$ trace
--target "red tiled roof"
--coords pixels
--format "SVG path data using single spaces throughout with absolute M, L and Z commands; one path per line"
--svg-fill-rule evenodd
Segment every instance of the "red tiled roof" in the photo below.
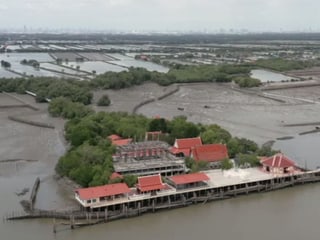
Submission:
M 181 153 L 185 154 L 184 155 L 184 156 L 188 157 L 186 156 L 190 156 L 191 149 L 189 148 L 180 149 L 175 147 L 171 147 L 173 148 L 170 148 L 170 152 L 175 155 Z
M 111 139 L 109 140 L 113 141 L 117 140 L 122 139 L 119 135 L 113 134 L 109 136 L 108 135 L 108 139 Z
M 132 139 L 130 138 L 128 139 L 120 139 L 114 140 L 113 139 L 112 144 L 118 146 L 122 146 L 130 144 L 132 141 Z
M 146 134 L 155 135 L 162 134 L 162 132 L 160 131 L 154 131 L 152 132 L 146 132 Z
M 117 184 L 112 184 L 101 186 L 86 188 L 78 189 L 74 192 L 77 192 L 79 195 L 80 199 L 85 200 L 93 199 L 103 197 L 113 196 L 116 195 L 128 193 L 131 191 L 125 183 L 115 183 Z
M 175 147 L 180 149 L 183 148 L 189 148 L 189 149 L 196 146 L 201 145 L 202 145 L 202 142 L 200 137 L 195 137 L 197 138 L 190 138 L 180 139 L 176 139 L 175 143 Z
M 193 174 L 188 174 L 178 175 L 170 177 L 171 180 L 177 185 L 183 184 L 196 183 L 194 182 L 208 181 L 209 179 L 209 177 L 204 173 L 191 173 Z
M 116 172 L 113 172 L 110 177 L 110 180 L 113 180 L 117 178 L 123 179 L 123 176 L 120 174 Z
M 191 151 L 191 154 L 193 158 L 197 161 L 206 161 L 211 162 L 220 161 L 224 159 L 228 158 L 228 153 L 226 145 L 220 144 L 205 144 L 207 145 L 198 146 L 194 147 Z
M 138 181 L 137 188 L 142 192 L 152 191 L 156 190 L 160 190 L 165 188 L 165 184 L 162 183 L 161 175 L 160 174 L 158 175 L 154 175 L 148 176 L 138 177 Z
M 291 167 L 295 166 L 295 163 L 284 155 L 280 153 L 268 158 L 265 158 L 261 160 L 261 164 L 271 167 L 277 167 L 282 168 Z

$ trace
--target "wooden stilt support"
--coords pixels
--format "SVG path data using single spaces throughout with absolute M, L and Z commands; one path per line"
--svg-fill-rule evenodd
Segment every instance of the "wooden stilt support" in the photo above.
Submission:
M 56 228 L 56 220 L 54 217 L 53 222 L 53 232 L 55 235 L 57 231 Z
M 74 218 L 71 214 L 70 216 L 70 228 L 73 229 L 74 229 Z
M 186 203 L 186 198 L 184 194 L 182 194 L 181 196 L 182 198 L 183 204 L 185 207 Z
M 141 207 L 141 202 L 138 202 L 138 215 L 140 215 Z
M 104 213 L 105 211 L 105 222 L 107 222 L 108 218 L 108 209 L 106 207 Z

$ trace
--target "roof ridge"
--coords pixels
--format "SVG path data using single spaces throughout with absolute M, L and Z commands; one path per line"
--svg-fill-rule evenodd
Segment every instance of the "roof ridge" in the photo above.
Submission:
M 276 157 L 278 156 L 276 155 L 273 156 L 272 167 L 274 167 Z
M 278 156 L 280 157 L 278 165 L 278 167 L 280 167 L 282 162 L 283 155 Z

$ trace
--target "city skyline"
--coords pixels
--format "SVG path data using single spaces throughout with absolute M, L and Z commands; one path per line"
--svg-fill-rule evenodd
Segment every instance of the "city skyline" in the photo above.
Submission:
M 320 2 L 309 0 L 271 0 L 267 1 L 257 0 L 226 0 L 222 2 L 214 0 L 178 0 L 174 1 L 164 0 L 78 0 L 76 5 L 72 0 L 16 0 L 6 1 L 0 0 L 0 15 L 1 29 L 18 29 L 25 32 L 37 30 L 84 31 L 129 32 L 135 33 L 144 32 L 191 32 L 214 33 L 269 32 L 319 32 L 320 28 L 317 24 L 320 18 L 316 11 L 320 8 Z

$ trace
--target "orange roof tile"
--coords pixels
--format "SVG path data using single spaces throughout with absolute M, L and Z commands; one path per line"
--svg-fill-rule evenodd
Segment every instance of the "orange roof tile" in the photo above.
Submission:
M 115 183 L 117 184 L 112 184 L 101 186 L 85 188 L 83 188 L 75 190 L 75 192 L 79 194 L 80 199 L 85 200 L 93 199 L 103 197 L 113 196 L 116 195 L 128 193 L 131 191 L 125 183 Z
M 130 138 L 126 139 L 122 139 L 114 140 L 113 139 L 112 144 L 118 146 L 122 146 L 130 144 L 132 141 L 132 139 Z
M 148 134 L 153 135 L 151 134 L 155 135 L 158 135 L 163 133 L 160 131 L 154 131 L 152 132 L 146 132 L 146 134 Z
M 187 148 L 180 149 L 178 148 L 172 147 L 171 149 L 170 147 L 170 152 L 175 155 L 178 154 L 183 153 L 184 155 L 184 156 L 188 157 L 186 156 L 190 156 L 191 149 Z
M 123 179 L 123 176 L 120 174 L 116 172 L 113 172 L 110 177 L 110 180 L 113 180 L 117 178 Z
M 190 148 L 200 145 L 202 145 L 202 142 L 200 137 L 195 137 L 197 138 L 190 138 L 180 139 L 176 139 L 175 143 L 175 147 L 180 149 L 183 148 Z
M 108 139 L 110 139 L 112 141 L 122 139 L 119 135 L 113 134 L 109 136 L 108 135 Z
M 271 157 L 262 159 L 261 162 L 261 164 L 271 167 L 275 167 L 282 168 L 291 167 L 295 166 L 295 163 L 284 155 L 285 154 L 280 153 Z
M 194 182 L 208 181 L 209 179 L 209 177 L 204 173 L 194 173 L 190 174 L 176 175 L 169 178 L 177 185 L 183 184 L 196 183 Z
M 229 157 L 226 145 L 222 144 L 207 144 L 205 145 L 193 147 L 191 151 L 191 156 L 197 161 L 204 161 L 211 162 L 220 161 Z
M 138 181 L 137 188 L 142 192 L 152 191 L 156 190 L 160 190 L 165 188 L 165 184 L 162 183 L 161 175 L 159 173 L 158 175 L 154 175 L 148 176 L 138 177 Z

